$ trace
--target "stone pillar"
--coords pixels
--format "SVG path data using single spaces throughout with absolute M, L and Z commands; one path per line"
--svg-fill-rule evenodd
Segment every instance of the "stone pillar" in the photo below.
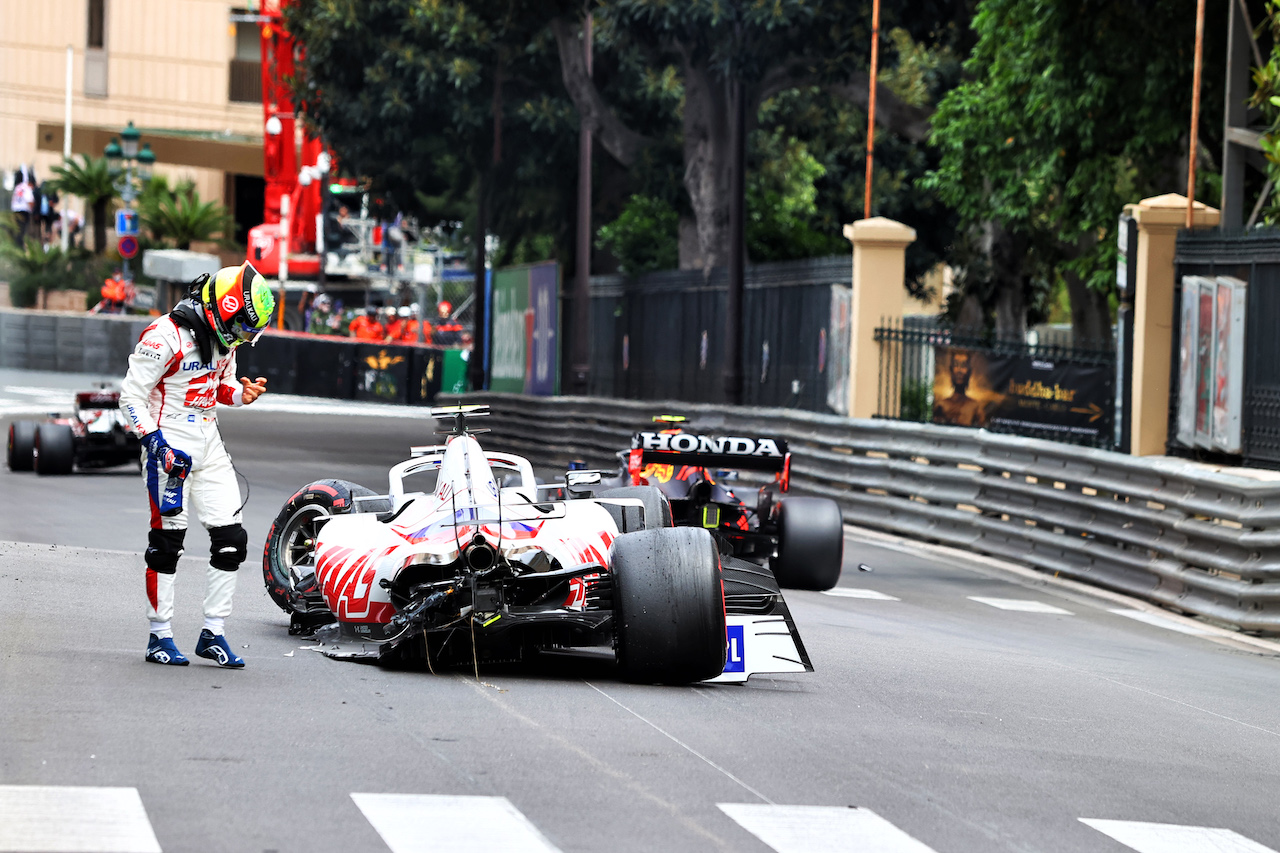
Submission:
M 1132 377 L 1132 404 L 1131 451 L 1133 455 L 1164 455 L 1166 446 L 1171 392 L 1172 336 L 1176 307 L 1174 301 L 1176 237 L 1185 224 L 1187 198 L 1176 193 L 1144 199 L 1133 210 L 1138 230 Z M 1219 211 L 1197 202 L 1194 209 L 1194 227 L 1215 227 L 1219 221 Z
M 852 305 L 849 375 L 849 416 L 868 419 L 876 414 L 877 404 L 881 347 L 875 340 L 875 329 L 887 320 L 900 324 L 903 311 L 903 294 L 905 282 L 905 248 L 916 239 L 915 229 L 880 216 L 845 225 L 843 233 L 853 244 Z

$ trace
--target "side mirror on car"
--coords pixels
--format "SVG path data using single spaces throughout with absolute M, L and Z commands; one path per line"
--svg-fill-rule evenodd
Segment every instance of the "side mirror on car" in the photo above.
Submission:
M 576 488 L 599 485 L 602 481 L 601 472 L 595 471 L 578 470 L 566 472 L 566 486 L 569 488 Z

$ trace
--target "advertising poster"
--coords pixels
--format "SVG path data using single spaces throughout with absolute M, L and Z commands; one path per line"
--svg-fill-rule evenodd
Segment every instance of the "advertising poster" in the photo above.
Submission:
M 527 351 L 526 341 L 529 303 L 529 268 L 496 269 L 493 276 L 493 336 L 490 389 L 497 392 L 524 393 L 525 388 Z
M 829 408 L 839 414 L 847 414 L 849 410 L 849 373 L 852 301 L 852 288 L 841 285 L 831 285 L 830 321 L 827 341 L 828 363 L 826 372 L 827 386 L 826 400 Z
M 1195 403 L 1196 419 L 1196 443 L 1206 447 L 1210 446 L 1212 438 L 1211 411 L 1213 372 L 1213 349 L 1215 288 L 1211 280 L 1201 279 L 1198 283 L 1196 358 Z
M 1230 453 L 1241 453 L 1241 420 L 1244 360 L 1244 334 L 1246 283 L 1238 279 L 1224 276 L 1216 280 L 1213 353 L 1213 392 L 1211 412 L 1213 445 L 1218 449 Z
M 558 266 L 554 262 L 533 266 L 529 271 L 529 301 L 532 312 L 532 329 L 526 345 L 529 361 L 525 393 L 534 395 L 549 396 L 556 393 L 559 375 L 559 338 L 558 331 L 559 309 L 559 293 Z
M 1102 446 L 1111 439 L 1114 408 L 1112 371 L 1108 366 L 1079 364 L 1026 355 L 998 353 L 958 347 L 938 347 L 935 366 L 933 422 L 961 426 L 984 427 L 998 431 L 1042 436 Z
M 1180 314 L 1179 363 L 1179 385 L 1177 421 L 1177 440 L 1186 447 L 1195 447 L 1197 352 L 1199 337 L 1199 290 L 1201 279 L 1197 277 L 1184 277 L 1182 284 Z

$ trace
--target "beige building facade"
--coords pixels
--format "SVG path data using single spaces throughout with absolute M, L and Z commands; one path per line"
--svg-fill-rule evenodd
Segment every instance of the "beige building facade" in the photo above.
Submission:
M 261 221 L 263 111 L 261 101 L 261 62 L 256 0 L 235 4 L 219 0 L 6 0 L 0 3 L 0 168 L 11 174 L 18 166 L 30 163 L 41 181 L 52 176 L 52 167 L 62 161 L 67 47 L 72 48 L 72 153 L 102 157 L 104 146 L 132 120 L 156 155 L 156 175 L 193 180 L 202 199 L 224 202 L 241 224 Z M 83 212 L 79 199 L 71 203 Z

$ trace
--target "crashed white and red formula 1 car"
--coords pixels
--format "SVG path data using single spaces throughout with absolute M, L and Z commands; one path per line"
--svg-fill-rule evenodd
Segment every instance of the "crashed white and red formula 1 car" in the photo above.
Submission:
M 778 587 L 768 570 L 719 553 L 710 534 L 702 529 L 672 527 L 669 507 L 657 488 L 645 486 L 595 492 L 600 472 L 567 471 L 564 482 L 540 487 L 528 459 L 483 450 L 466 421 L 488 411 L 481 405 L 432 410 L 453 422 L 444 446 L 413 448 L 411 458 L 392 467 L 386 495 L 340 480 L 322 480 L 303 487 L 284 506 L 271 529 L 264 554 L 264 575 L 269 595 L 292 616 L 291 633 L 313 634 L 330 657 L 424 661 L 431 667 L 519 661 L 535 653 L 611 647 L 624 679 L 650 683 L 688 683 L 702 680 L 743 681 L 753 674 L 812 671 L 812 667 Z M 538 491 L 562 488 L 572 499 L 552 500 Z

